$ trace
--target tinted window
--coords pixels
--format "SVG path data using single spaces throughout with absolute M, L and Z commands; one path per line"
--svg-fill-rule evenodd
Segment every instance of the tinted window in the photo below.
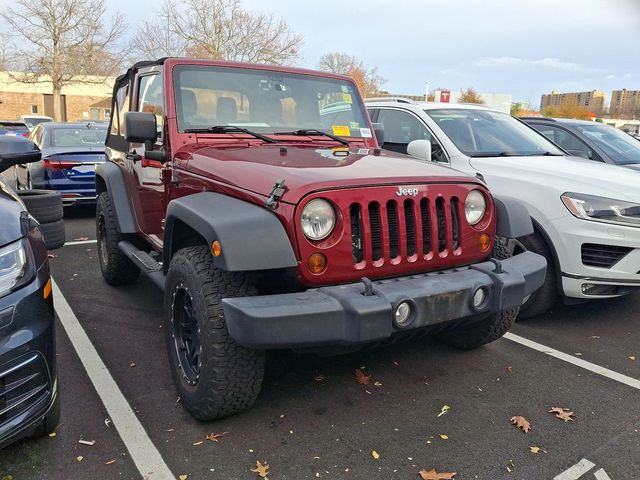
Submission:
M 408 112 L 392 109 L 380 109 L 377 121 L 377 123 L 382 123 L 384 127 L 384 148 L 388 150 L 395 151 L 401 153 L 407 153 L 408 144 L 412 141 L 417 140 L 427 140 L 431 142 L 432 156 L 432 161 L 439 162 L 446 162 L 448 161 L 440 145 L 435 138 L 421 121 L 414 115 Z
M 102 126 L 94 126 L 88 123 L 88 126 L 73 128 L 68 127 L 51 129 L 51 145 L 54 147 L 72 147 L 77 148 L 88 147 L 88 148 L 104 146 L 107 132 L 106 128 Z
M 581 152 L 581 156 L 585 158 L 592 158 L 592 150 L 574 135 L 572 133 L 568 132 L 561 128 L 549 125 L 537 124 L 532 124 L 530 125 L 550 140 L 564 149 L 568 151 Z
M 565 155 L 559 149 L 544 137 L 509 115 L 504 113 L 487 110 L 458 108 L 425 110 L 460 151 L 469 156 L 521 156 L 546 154 L 559 155 Z
M 640 163 L 640 142 L 639 142 L 624 132 L 611 126 L 604 125 L 594 122 L 593 125 L 581 125 L 575 126 L 578 130 L 596 145 L 602 149 L 612 160 L 618 164 L 625 164 Z

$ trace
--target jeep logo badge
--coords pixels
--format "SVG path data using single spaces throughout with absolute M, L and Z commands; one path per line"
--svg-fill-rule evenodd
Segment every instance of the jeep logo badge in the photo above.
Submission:
M 396 191 L 396 195 L 400 197 L 401 196 L 417 196 L 418 194 L 418 189 L 416 188 L 406 188 L 398 187 L 398 190 Z

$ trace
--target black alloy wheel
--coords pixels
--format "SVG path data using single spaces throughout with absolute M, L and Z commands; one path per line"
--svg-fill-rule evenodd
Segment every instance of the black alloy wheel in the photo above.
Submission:
M 185 380 L 191 386 L 196 385 L 200 377 L 201 357 L 202 350 L 200 338 L 200 330 L 194 309 L 192 296 L 186 287 L 182 283 L 176 287 L 173 298 L 172 309 L 172 335 L 178 361 L 178 365 Z

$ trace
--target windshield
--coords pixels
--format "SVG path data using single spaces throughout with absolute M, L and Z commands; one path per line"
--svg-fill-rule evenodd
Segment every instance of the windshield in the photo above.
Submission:
M 640 163 L 640 142 L 630 136 L 626 133 L 613 127 L 597 123 L 591 125 L 577 125 L 575 128 L 581 132 L 586 137 L 599 147 L 617 164 L 625 164 Z
M 176 67 L 174 77 L 178 130 L 183 133 L 186 129 L 204 129 L 214 126 L 236 126 L 262 133 L 274 133 L 307 129 L 314 129 L 337 136 L 370 138 L 372 136 L 362 103 L 353 83 L 324 77 L 268 71 L 222 67 L 185 65 Z
M 52 129 L 51 136 L 51 144 L 55 147 L 62 147 L 83 148 L 104 147 L 107 131 L 106 126 L 94 126 L 90 125 L 72 128 L 66 127 Z
M 30 128 L 32 128 L 41 123 L 50 122 L 53 120 L 49 118 L 35 117 L 25 117 L 24 120 L 25 124 Z
M 565 155 L 562 151 L 540 134 L 507 114 L 487 110 L 467 109 L 457 109 L 437 109 L 425 111 L 438 125 L 461 152 L 469 156 L 501 156 L 560 155 Z

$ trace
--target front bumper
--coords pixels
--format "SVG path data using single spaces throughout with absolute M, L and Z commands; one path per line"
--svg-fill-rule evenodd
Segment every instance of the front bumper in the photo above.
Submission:
M 554 246 L 560 265 L 563 292 L 566 296 L 576 298 L 608 298 L 627 293 L 640 286 L 640 228 L 587 221 L 570 216 L 562 216 L 544 227 Z M 626 247 L 631 249 L 622 259 L 610 267 L 606 268 L 584 265 L 582 260 L 581 249 L 583 244 L 609 245 L 619 247 Z M 593 288 L 584 287 L 595 286 L 611 286 L 611 289 Z M 609 292 L 613 293 L 599 295 L 598 292 Z
M 0 299 L 0 448 L 24 436 L 28 435 L 40 424 L 51 408 L 57 395 L 57 387 L 55 363 L 55 328 L 53 302 L 51 292 L 45 299 L 45 288 L 49 279 L 49 266 L 45 263 L 38 272 L 35 280 L 16 291 Z
M 223 299 L 223 306 L 225 318 L 229 332 L 236 342 L 245 346 L 259 349 L 322 346 L 353 345 L 387 339 L 397 331 L 415 329 L 467 318 L 484 318 L 491 314 L 519 306 L 527 296 L 539 288 L 545 280 L 546 259 L 529 251 L 502 261 L 489 261 L 467 267 L 378 281 L 325 287 L 297 293 Z M 413 307 L 411 321 L 401 327 L 393 323 L 397 305 L 406 301 Z M 478 308 L 474 307 L 473 296 L 481 288 L 485 289 L 486 299 Z

